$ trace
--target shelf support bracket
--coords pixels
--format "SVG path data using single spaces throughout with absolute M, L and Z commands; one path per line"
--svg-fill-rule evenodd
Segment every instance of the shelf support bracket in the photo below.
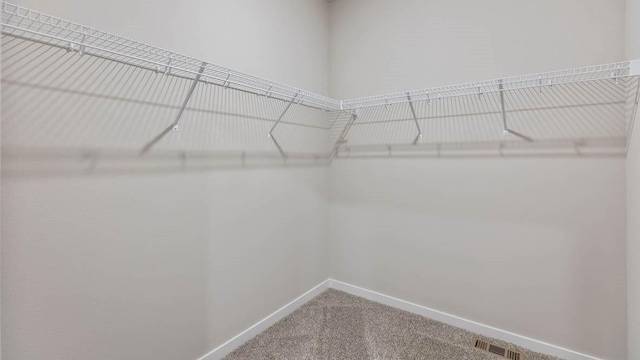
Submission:
M 329 160 L 331 162 L 336 157 L 340 147 L 346 143 L 346 137 L 351 127 L 357 119 L 359 115 L 360 109 L 354 109 L 351 114 L 336 142 L 331 152 Z
M 414 120 L 418 131 L 418 134 L 413 143 L 414 145 L 418 142 L 421 137 L 422 139 L 422 131 L 419 125 L 419 124 L 412 100 L 409 92 L 407 92 L 407 97 L 410 108 Z
M 86 38 L 88 31 L 86 27 L 83 27 L 82 34 L 81 42 L 78 51 L 80 56 L 84 55 L 86 49 L 84 44 L 86 40 Z
M 273 86 L 272 82 L 269 87 L 266 91 L 264 95 L 264 96 L 269 97 L 270 97 L 270 92 Z
M 283 118 L 289 109 L 293 104 L 296 100 L 300 94 L 299 90 L 296 94 L 290 101 L 279 117 L 269 131 L 268 136 L 268 138 L 272 139 L 272 134 L 274 130 Z
M 174 55 L 173 53 L 170 53 L 170 55 L 166 65 L 165 64 L 165 68 L 164 75 L 169 75 L 171 72 L 171 66 L 170 66 L 173 59 Z
M 147 152 L 172 129 L 175 132 L 179 131 L 179 125 L 181 117 L 203 73 L 207 65 L 206 61 L 202 63 L 197 74 L 193 80 L 184 100 L 173 123 L 162 132 L 142 148 L 141 155 Z
M 196 86 L 200 80 L 201 77 L 205 69 L 207 64 L 206 62 L 202 62 L 198 72 L 192 83 L 177 115 L 175 120 L 172 125 L 173 131 L 179 131 L 179 123 L 182 115 L 194 91 Z
M 507 123 L 505 107 L 504 92 L 503 80 L 498 80 L 498 84 L 500 96 L 501 108 L 503 124 L 503 135 L 505 136 L 509 135 L 509 131 Z
M 277 148 L 277 149 L 280 154 L 282 158 L 286 165 L 287 157 L 287 155 L 276 139 L 275 136 L 271 136 L 270 138 L 273 142 Z

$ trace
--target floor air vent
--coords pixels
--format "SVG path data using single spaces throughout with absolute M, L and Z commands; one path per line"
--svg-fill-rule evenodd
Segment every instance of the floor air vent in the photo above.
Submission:
M 477 339 L 475 342 L 475 347 L 485 351 L 488 350 L 488 343 L 482 340 Z
M 524 357 L 520 353 L 495 345 L 483 340 L 477 339 L 475 341 L 475 348 L 490 352 L 501 357 L 511 360 L 524 360 Z

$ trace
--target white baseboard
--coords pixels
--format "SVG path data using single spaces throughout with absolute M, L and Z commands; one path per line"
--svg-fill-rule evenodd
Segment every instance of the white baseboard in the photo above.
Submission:
M 327 279 L 294 300 L 197 360 L 219 360 L 278 321 L 282 319 L 313 298 L 329 288 L 338 290 L 389 306 L 416 314 L 482 335 L 512 343 L 536 352 L 556 356 L 568 360 L 601 360 L 601 359 L 537 340 L 466 319 L 440 311 L 346 283 L 332 279 Z
M 280 320 L 287 316 L 304 304 L 321 293 L 329 288 L 329 280 L 326 280 L 287 304 L 281 308 L 255 324 L 236 336 L 216 348 L 197 360 L 217 360 L 222 358 L 227 355 L 240 346 Z
M 556 356 L 568 360 L 601 360 L 601 359 L 530 338 L 466 319 L 440 311 L 399 299 L 373 291 L 332 279 L 329 279 L 329 287 L 338 290 L 386 305 L 423 316 L 438 321 L 470 331 L 484 336 L 497 339 L 515 344 L 539 353 Z

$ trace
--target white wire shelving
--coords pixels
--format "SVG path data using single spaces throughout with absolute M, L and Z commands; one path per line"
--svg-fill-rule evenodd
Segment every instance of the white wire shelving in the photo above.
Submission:
M 356 109 L 375 106 L 385 106 L 402 103 L 437 100 L 452 97 L 479 95 L 513 90 L 532 89 L 542 89 L 556 85 L 564 85 L 611 79 L 615 81 L 627 77 L 640 75 L 640 60 L 607 64 L 541 73 L 510 77 L 505 78 L 416 90 L 351 99 L 342 101 L 343 109 Z
M 419 154 L 438 156 L 444 151 L 498 150 L 501 155 L 506 148 L 521 150 L 542 147 L 568 148 L 579 154 L 581 149 L 609 147 L 625 153 L 637 110 L 640 94 L 640 60 L 616 63 L 470 83 L 366 97 L 341 101 L 343 111 L 353 116 L 338 115 L 335 120 L 344 128 L 334 131 L 336 157 L 375 156 L 407 156 Z
M 10 118 L 7 124 L 8 144 L 34 146 L 45 144 L 57 149 L 48 153 L 68 153 L 65 147 L 71 144 L 91 144 L 105 148 L 142 148 L 136 154 L 180 148 L 180 154 L 192 153 L 197 159 L 212 154 L 233 154 L 244 161 L 252 151 L 257 157 L 310 160 L 316 163 L 326 164 L 335 158 L 363 156 L 416 156 L 440 154 L 444 151 L 470 151 L 496 149 L 503 155 L 503 149 L 568 148 L 577 153 L 587 148 L 612 147 L 625 151 L 640 97 L 640 60 L 623 62 L 343 100 L 338 100 L 298 88 L 243 73 L 6 2 L 1 2 L 3 74 L 3 107 Z M 60 136 L 62 127 L 76 129 Z M 91 126 L 77 127 L 89 119 Z M 186 129 L 179 126 L 184 122 L 191 124 Z M 180 135 L 167 136 L 173 130 Z
M 43 43 L 77 52 L 81 55 L 86 54 L 148 69 L 156 72 L 198 80 L 204 83 L 210 83 L 224 87 L 288 101 L 294 100 L 296 104 L 305 105 L 325 110 L 340 109 L 340 102 L 336 100 L 301 89 L 229 69 L 187 56 L 110 33 L 68 21 L 7 2 L 1 2 L 2 32 L 15 37 L 35 42 Z

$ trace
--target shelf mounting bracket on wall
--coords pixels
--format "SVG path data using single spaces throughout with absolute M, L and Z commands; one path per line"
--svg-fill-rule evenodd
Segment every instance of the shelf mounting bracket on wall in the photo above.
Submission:
M 498 80 L 498 84 L 500 96 L 501 108 L 503 124 L 503 135 L 505 136 L 509 135 L 509 131 L 507 123 L 505 107 L 504 92 L 503 80 Z
M 298 91 L 295 96 L 291 99 L 275 123 L 269 131 L 268 136 L 269 139 L 272 139 L 272 134 L 274 130 L 285 115 L 291 106 L 296 100 L 300 94 L 300 91 Z
M 407 98 L 409 106 L 418 131 L 418 134 L 413 143 L 415 145 L 422 137 L 422 131 L 420 127 L 411 97 L 409 92 L 407 92 Z
M 160 140 L 171 130 L 175 132 L 179 131 L 179 126 L 182 115 L 202 75 L 207 65 L 206 61 L 202 63 L 197 74 L 193 80 L 190 87 L 180 108 L 173 123 L 157 136 L 146 145 L 142 148 L 141 155 L 147 152 Z

